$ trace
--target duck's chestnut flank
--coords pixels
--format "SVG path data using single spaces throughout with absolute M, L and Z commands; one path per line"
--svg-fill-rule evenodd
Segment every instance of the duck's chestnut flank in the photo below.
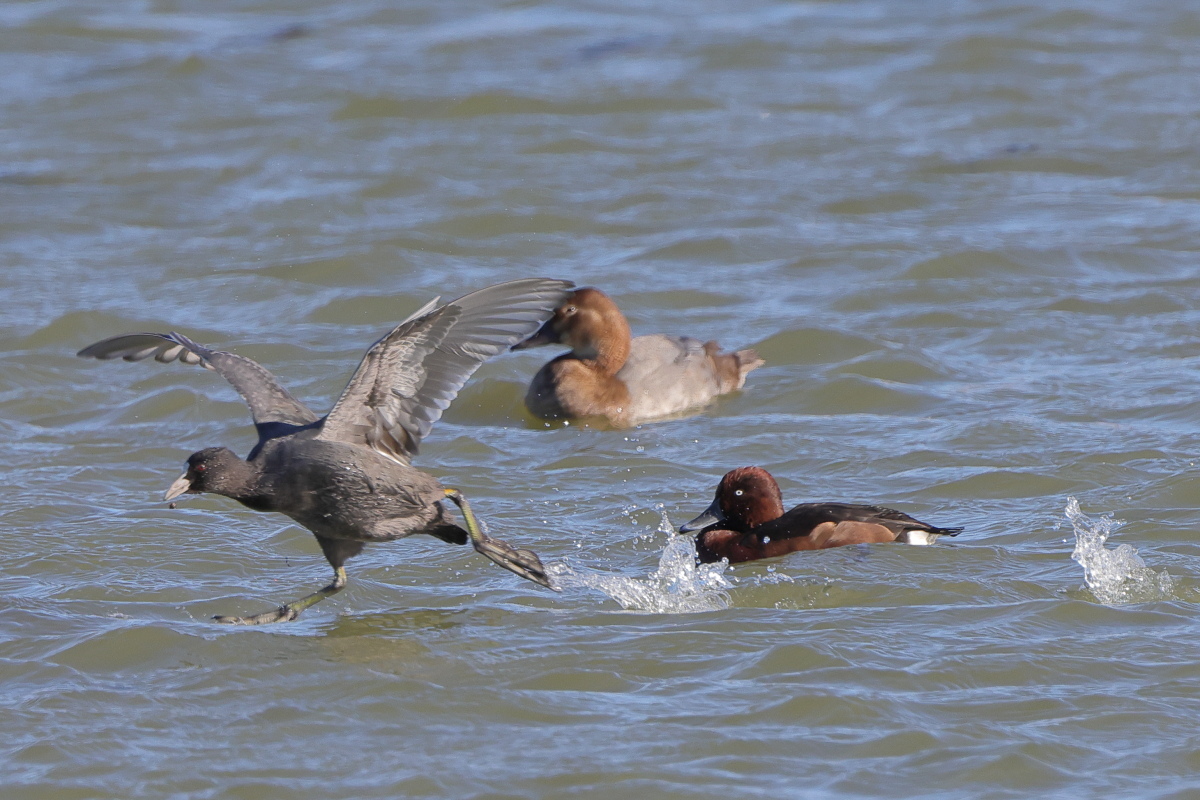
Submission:
M 698 532 L 696 544 L 699 559 L 705 564 L 726 559 L 734 563 L 773 557 L 800 550 L 824 549 L 854 544 L 894 542 L 930 544 L 941 535 L 955 536 L 964 529 L 932 526 L 894 509 L 876 506 L 833 502 L 800 504 L 785 512 L 781 492 L 776 481 L 764 468 L 750 466 L 731 470 L 720 481 L 712 504 L 699 516 L 680 527 L 680 533 Z

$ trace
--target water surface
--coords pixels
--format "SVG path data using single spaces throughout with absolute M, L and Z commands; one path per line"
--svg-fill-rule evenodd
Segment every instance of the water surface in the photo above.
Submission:
M 6 798 L 587 797 L 1187 797 L 1200 790 L 1198 602 L 1200 310 L 1199 16 L 1185 4 L 1147 2 L 910 4 L 879 2 L 498 3 L 206 3 L 40 0 L 0 6 L 0 509 L 7 534 L 0 541 L 0 768 Z M 168 510 L 158 499 L 196 448 L 223 443 L 245 453 L 254 440 L 244 406 L 213 374 L 176 365 L 83 363 L 75 350 L 116 332 L 173 329 L 260 360 L 315 409 L 327 409 L 369 343 L 428 299 L 530 274 L 563 277 L 610 291 L 639 333 L 667 331 L 757 348 L 768 364 L 703 415 L 622 432 L 539 424 L 520 408 L 525 384 L 550 351 L 516 353 L 484 366 L 424 443 L 418 464 L 468 495 L 495 534 L 534 548 L 576 579 L 556 596 L 432 538 L 375 546 L 350 564 L 350 587 L 292 624 L 258 631 L 217 627 L 210 615 L 258 612 L 324 583 L 327 567 L 309 533 L 210 496 Z M 685 576 L 668 529 L 704 509 L 721 473 L 751 463 L 775 473 L 787 499 L 882 502 L 966 533 L 931 547 L 853 547 Z M 1108 512 L 1125 521 L 1100 548 L 1129 544 L 1169 588 L 1125 602 L 1086 587 L 1066 510 L 1070 496 L 1093 521 Z

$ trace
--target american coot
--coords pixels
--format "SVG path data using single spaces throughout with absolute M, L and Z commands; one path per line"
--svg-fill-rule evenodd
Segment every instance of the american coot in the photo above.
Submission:
M 603 418 L 613 426 L 628 427 L 648 420 L 675 415 L 704 405 L 715 397 L 742 388 L 747 373 L 764 363 L 751 348 L 723 355 L 717 342 L 657 334 L 632 338 L 628 322 L 612 300 L 597 288 L 583 288 L 571 294 L 536 334 L 513 348 L 520 349 L 547 344 L 565 344 L 572 351 L 551 360 L 535 375 L 525 399 L 531 413 L 545 419 Z
M 708 563 L 726 558 L 732 563 L 779 556 L 793 551 L 823 549 L 853 544 L 897 541 L 912 544 L 930 544 L 941 535 L 957 536 L 964 528 L 941 528 L 924 523 L 902 512 L 884 507 L 838 503 L 801 503 L 785 513 L 780 490 L 773 476 L 760 467 L 743 467 L 728 472 L 719 483 L 713 503 L 699 516 L 678 528 L 681 533 L 700 531 L 697 537 L 697 551 L 700 561 Z
M 331 411 L 322 419 L 290 395 L 265 368 L 245 357 L 206 348 L 179 334 L 138 333 L 112 337 L 79 351 L 78 356 L 135 361 L 152 356 L 163 363 L 178 360 L 215 370 L 230 382 L 249 406 L 260 439 L 244 462 L 226 447 L 208 448 L 189 456 L 187 470 L 166 492 L 167 501 L 185 493 L 211 492 L 233 498 L 253 510 L 282 512 L 314 533 L 335 574 L 333 582 L 316 592 L 273 611 L 246 617 L 217 616 L 222 623 L 258 624 L 295 619 L 304 609 L 341 590 L 346 584 L 345 561 L 361 552 L 365 545 L 425 532 L 453 544 L 465 544 L 469 536 L 476 550 L 504 568 L 551 589 L 537 554 L 485 535 L 461 494 L 409 465 L 423 439 L 468 378 L 486 360 L 534 332 L 569 292 L 570 282 L 546 279 L 523 279 L 489 287 L 438 307 L 438 298 L 425 305 L 370 348 Z M 447 498 L 459 505 L 467 524 L 466 532 L 448 517 L 440 501 Z

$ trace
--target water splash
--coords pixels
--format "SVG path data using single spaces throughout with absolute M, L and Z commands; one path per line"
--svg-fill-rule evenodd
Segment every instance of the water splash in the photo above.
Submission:
M 547 565 L 546 570 L 557 587 L 565 589 L 582 587 L 598 590 L 617 602 L 623 609 L 651 613 L 692 613 L 726 609 L 731 604 L 727 590 L 733 586 L 724 575 L 727 564 L 697 564 L 694 538 L 678 535 L 664 513 L 656 533 L 665 533 L 668 537 L 656 570 L 645 578 L 634 578 L 580 569 L 562 561 Z
M 1094 520 L 1082 513 L 1076 498 L 1070 496 L 1065 512 L 1074 529 L 1075 547 L 1070 557 L 1084 567 L 1085 584 L 1099 602 L 1108 605 L 1119 605 L 1168 599 L 1172 597 L 1173 582 L 1166 570 L 1156 572 L 1149 568 L 1131 545 L 1122 544 L 1112 549 L 1105 547 L 1105 542 L 1112 532 L 1123 523 L 1108 514 Z

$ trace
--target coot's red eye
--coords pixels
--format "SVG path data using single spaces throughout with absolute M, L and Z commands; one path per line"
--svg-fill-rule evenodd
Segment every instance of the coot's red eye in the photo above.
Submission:
M 197 465 L 194 467 L 194 471 L 198 473 L 203 473 L 206 469 L 205 465 L 200 464 L 202 465 Z

